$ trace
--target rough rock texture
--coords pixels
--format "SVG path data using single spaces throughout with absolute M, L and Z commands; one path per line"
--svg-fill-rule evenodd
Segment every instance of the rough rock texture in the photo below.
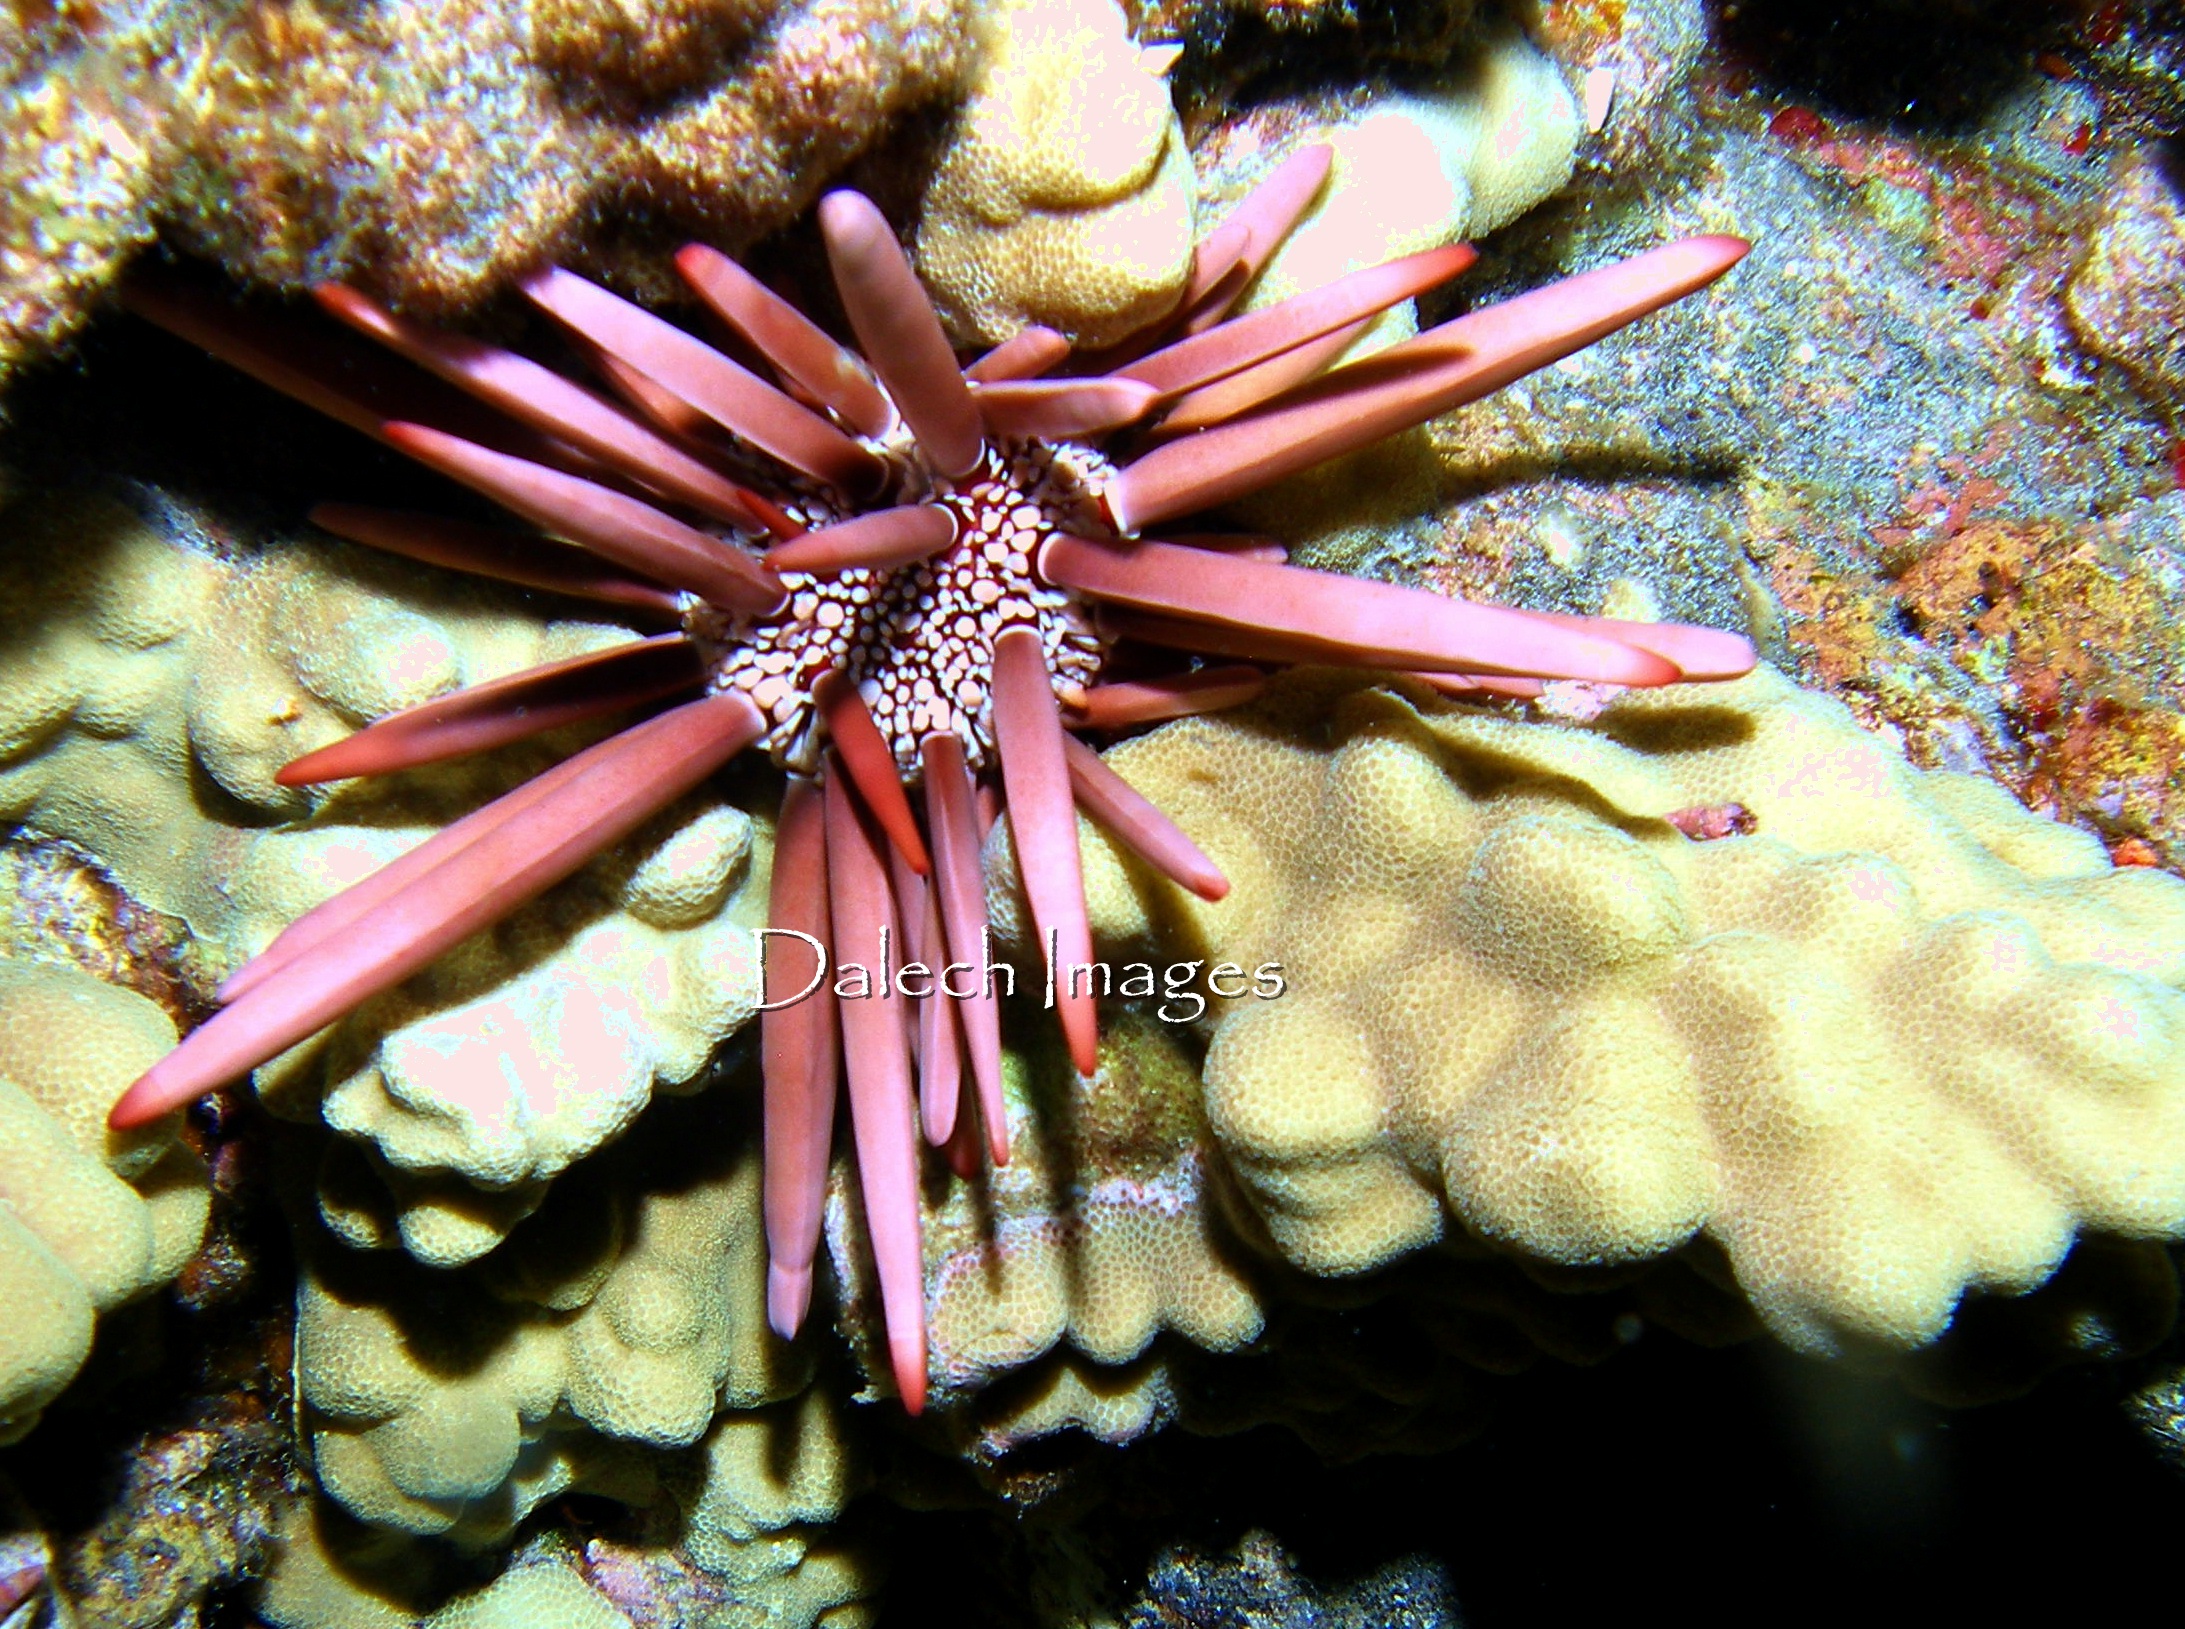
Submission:
M 1394 69 L 1430 73 L 1442 67 L 1469 42 L 1481 14 L 1491 9 L 1476 0 L 1398 0 L 1395 4 L 1359 5 L 1353 0 L 1149 0 L 1140 10 L 1140 33 L 1146 39 L 1181 40 L 1193 47 L 1180 78 L 1183 101 L 1197 109 L 1262 100 L 1269 84 L 1358 80 Z
M 1114 754 L 1119 768 L 1192 831 L 1236 885 L 1222 905 L 1188 901 L 1105 858 L 1087 868 L 1097 931 L 1110 946 L 1284 970 L 1286 994 L 1213 1002 L 1206 1114 L 1269 1239 L 1286 1259 L 1314 1274 L 1361 1273 L 1462 1227 L 1520 1253 L 1573 1268 L 1645 1261 L 1704 1234 L 1773 1331 L 1809 1352 L 1931 1343 L 1968 1287 L 2028 1290 L 2052 1273 L 2080 1227 L 2145 1238 L 2185 1227 L 2185 1064 L 2177 1050 L 2185 966 L 2185 885 L 2150 871 L 2113 868 L 2092 838 L 2026 814 L 1989 781 L 1914 770 L 1840 708 L 1765 671 L 1730 687 L 1624 696 L 1585 730 L 1453 710 L 1424 715 L 1380 692 L 1337 701 L 1299 686 L 1282 722 L 1210 721 L 1174 725 Z
M 1988 771 L 2041 811 L 2098 833 L 2120 863 L 2175 864 L 2185 727 L 2178 645 L 2165 632 L 2185 609 L 2185 492 L 2173 401 L 2106 356 L 2071 308 L 2099 289 L 2151 359 L 2161 354 L 2158 178 L 2175 168 L 2180 36 L 2164 7 L 1742 5 L 1734 16 L 1687 0 L 1552 0 L 1541 12 L 1543 42 L 1575 77 L 1601 75 L 1614 93 L 1569 194 L 1493 239 L 1463 289 L 1513 287 L 1680 230 L 1737 230 L 1757 248 L 1718 288 L 1436 426 L 1431 523 L 1414 497 L 1383 507 L 1368 479 L 1344 488 L 1342 561 L 1375 574 L 1417 574 L 1460 592 L 1594 611 L 1619 578 L 1642 583 L 1668 615 L 1751 627 L 1782 664 L 1903 736 L 1917 764 Z M 1921 602 L 1937 576 L 1966 586 L 1940 621 Z M 2059 585 L 2065 570 L 2101 613 Z M 1323 524 L 1311 510 L 1285 536 Z
M 8 28 L 0 33 L 0 307 L 0 383 L 19 363 L 72 333 L 130 256 L 154 238 L 151 199 L 176 162 L 170 107 L 199 95 L 203 64 L 197 52 L 163 50 L 176 9 L 157 3 L 101 8 L 94 18 L 71 8 L 11 8 Z M 181 9 L 184 34 L 201 37 L 204 28 L 193 11 Z
M 109 499 L 57 494 L 7 512 L 0 575 L 11 686 L 0 700 L 0 815 L 93 855 L 131 900 L 188 924 L 190 969 L 201 992 L 245 962 L 285 923 L 510 783 L 553 750 L 550 743 L 401 778 L 400 785 L 300 792 L 273 783 L 275 768 L 378 714 L 463 684 L 630 637 L 624 629 L 533 615 L 510 595 L 307 539 L 228 559 L 188 545 Z M 337 1230 L 356 1243 L 401 1242 L 423 1259 L 448 1264 L 481 1255 L 537 1203 L 553 1175 L 627 1126 L 656 1090 L 695 1090 L 716 1043 L 744 1023 L 756 998 L 750 931 L 765 899 L 764 850 L 748 817 L 714 795 L 674 809 L 580 879 L 263 1071 L 261 1084 L 280 1113 L 325 1120 L 370 1147 L 376 1182 L 355 1161 L 336 1170 L 325 1203 Z
M 1140 51 L 1115 0 L 1010 0 L 984 16 L 985 65 L 943 150 L 922 210 L 914 251 L 923 279 L 959 344 L 994 344 L 1031 322 L 1056 329 L 1089 348 L 1115 343 L 1165 314 L 1181 295 L 1191 264 L 1195 187 L 1191 158 L 1171 102 L 1165 64 Z
M 2066 286 L 2063 300 L 2075 333 L 2088 349 L 2123 368 L 2151 395 L 2172 400 L 2185 393 L 2185 208 L 2181 208 L 2175 180 L 2150 156 L 2138 153 L 2121 161 L 2085 259 Z
M 641 214 L 671 241 L 698 235 L 734 247 L 787 222 L 887 129 L 955 99 L 974 53 L 968 7 L 953 0 L 677 0 L 333 5 L 139 0 L 106 8 L 56 8 L 0 46 L 0 371 L 65 335 L 156 227 L 249 281 L 287 286 L 335 276 L 427 309 L 474 305 L 517 271 L 550 257 L 624 269 L 653 262 L 664 243 L 616 223 Z
M 174 1025 L 151 1001 L 66 966 L 0 959 L 0 1306 L 0 1444 L 18 1440 L 38 1423 L 41 1410 L 73 1379 L 90 1351 L 95 1319 L 173 1278 L 197 1250 L 209 1214 L 203 1162 L 176 1141 L 177 1118 L 126 1136 L 107 1132 L 103 1112 L 118 1091 L 174 1044 Z
M 1217 1623 L 1237 1629 L 1459 1629 L 1464 1620 L 1445 1570 L 1427 1557 L 1411 1557 L 1387 1566 L 1371 1576 L 1331 1589 L 1316 1587 L 1271 1533 L 1254 1529 L 1226 1553 L 1207 1553 L 1193 1546 L 1179 1546 L 1163 1554 L 1149 1575 L 1143 1595 L 1123 1619 L 1125 1629 L 1166 1629 L 1175 1624 Z

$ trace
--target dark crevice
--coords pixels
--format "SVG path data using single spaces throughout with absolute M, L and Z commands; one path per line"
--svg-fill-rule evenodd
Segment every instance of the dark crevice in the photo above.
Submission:
M 1752 72 L 1783 96 L 1811 103 L 1837 117 L 1885 121 L 1904 129 L 1943 133 L 1971 124 L 2035 71 L 2035 54 L 2065 44 L 2078 7 L 2047 0 L 1714 0 L 1710 7 L 1714 38 L 1730 63 Z

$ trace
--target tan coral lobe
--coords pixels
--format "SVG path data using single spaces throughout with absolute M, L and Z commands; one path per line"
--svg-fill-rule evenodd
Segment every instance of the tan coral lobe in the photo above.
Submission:
M 1800 1349 L 1911 1348 L 1935 1340 L 1970 1287 L 2023 1293 L 2050 1275 L 2080 1229 L 2145 1239 L 2185 1230 L 2185 884 L 2147 869 L 2112 869 L 2094 839 L 2026 813 L 1992 782 L 1913 769 L 1841 709 L 1764 671 L 1701 696 L 1674 688 L 1618 700 L 1592 728 L 1545 727 L 1463 710 L 1421 713 L 1391 695 L 1351 694 L 1325 737 L 1304 723 L 1326 694 L 1300 690 L 1258 724 L 1190 720 L 1116 750 L 1116 767 L 1181 818 L 1238 886 L 1218 905 L 1150 886 L 1089 845 L 1088 888 L 1102 942 L 1285 966 L 1288 994 L 1219 1011 L 1206 1064 L 1209 1119 L 1274 1247 L 1313 1273 L 1356 1273 L 1421 1247 L 1454 1223 L 1528 1256 L 1575 1267 L 1647 1260 L 1702 1235 L 1720 1245 L 1769 1327 Z M 1667 817 L 1733 802 L 1749 813 L 1751 833 L 1692 841 Z
M 1030 324 L 1056 329 L 1089 350 L 1113 344 L 1167 313 L 1181 296 L 1191 267 L 1195 189 L 1191 160 L 1164 78 L 1150 69 L 1115 0 L 1007 0 L 984 20 L 991 46 L 926 194 L 915 247 L 919 269 L 943 318 L 963 345 L 995 345 Z
M 265 1613 L 284 1629 L 342 1629 L 382 1620 L 398 1629 L 592 1620 L 608 1599 L 565 1568 L 517 1568 L 481 1594 L 428 1538 L 471 1552 L 501 1542 L 546 1503 L 577 1491 L 657 1510 L 676 1523 L 676 1564 L 732 1581 L 742 1607 L 800 1629 L 872 1594 L 878 1578 L 870 1558 L 827 1531 L 864 1480 L 839 1394 L 814 1374 L 809 1350 L 777 1341 L 765 1326 L 766 1241 L 760 1206 L 760 1148 L 744 1096 L 676 1104 L 565 1180 L 534 1220 L 487 1262 L 451 1270 L 422 1268 L 399 1253 L 364 1253 L 322 1243 L 305 1260 L 297 1317 L 299 1412 L 322 1493 L 288 1525 L 289 1544 L 268 1578 Z M 591 1571 L 594 1583 L 617 1576 L 612 1564 Z
M 203 1163 L 177 1141 L 173 1122 L 123 1135 L 106 1131 L 101 1105 L 117 1081 L 172 1044 L 174 1025 L 150 1000 L 65 966 L 0 958 L 0 1307 L 0 1443 L 27 1435 L 89 1354 L 95 1319 L 174 1277 L 197 1251 L 210 1210 Z
M 110 499 L 62 491 L 16 505 L 0 523 L 0 602 L 21 633 L 0 723 L 0 815 L 95 854 L 129 899 L 190 929 L 191 971 L 209 988 L 242 965 L 287 922 L 412 849 L 465 800 L 497 792 L 528 767 L 519 756 L 411 784 L 391 797 L 337 799 L 291 828 L 267 823 L 311 810 L 315 794 L 276 782 L 277 767 L 375 715 L 536 662 L 628 643 L 627 630 L 534 612 L 327 538 L 297 538 L 230 561 L 192 550 Z M 259 1078 L 275 1112 L 325 1120 L 372 1148 L 374 1164 L 323 1203 L 336 1232 L 358 1244 L 398 1245 L 443 1266 L 492 1250 L 566 1167 L 627 1128 L 656 1091 L 693 1090 L 720 1036 L 747 1021 L 757 996 L 749 933 L 765 909 L 765 827 L 717 797 L 704 797 L 650 828 L 624 859 L 378 1004 L 362 1027 L 288 1053 Z M 252 825 L 223 823 L 194 791 L 204 781 L 253 815 Z

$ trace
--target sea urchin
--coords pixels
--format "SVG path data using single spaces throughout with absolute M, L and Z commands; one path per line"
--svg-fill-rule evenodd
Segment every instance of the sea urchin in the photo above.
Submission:
M 1228 665 L 1102 684 L 1118 641 L 1240 660 L 1358 665 L 1411 673 L 1445 689 L 1531 694 L 1546 677 L 1641 685 L 1731 676 L 1752 665 L 1746 640 L 1701 628 L 1555 617 L 1294 568 L 1264 538 L 1143 535 L 1474 399 L 1712 281 L 1747 251 L 1735 237 L 1693 237 L 1477 311 L 1357 362 L 1328 365 L 1371 317 L 1467 266 L 1463 247 L 1414 254 L 1242 317 L 1229 312 L 1323 185 L 1330 154 L 1317 146 L 1288 159 L 1198 246 L 1186 298 L 1158 332 L 1067 374 L 1068 342 L 1032 328 L 962 369 L 886 220 L 862 195 L 832 193 L 819 209 L 826 251 L 862 360 L 721 254 L 688 247 L 677 268 L 772 382 L 692 335 L 563 270 L 546 269 L 522 286 L 592 360 L 618 402 L 522 356 L 411 322 L 342 287 L 319 290 L 324 308 L 452 386 L 254 318 L 174 278 L 141 277 L 129 296 L 137 312 L 494 499 L 546 535 L 522 535 L 341 505 L 313 512 L 327 530 L 414 557 L 610 604 L 667 632 L 450 695 L 391 716 L 284 769 L 287 784 L 387 773 L 640 705 L 676 701 L 471 814 L 292 924 L 220 989 L 222 1009 L 130 1088 L 110 1119 L 133 1126 L 241 1076 L 543 892 L 754 744 L 791 772 L 777 830 L 770 919 L 822 943 L 872 945 L 886 931 L 910 961 L 986 964 L 981 850 L 996 770 L 1033 919 L 1063 973 L 1057 1006 L 1075 1067 L 1097 1068 L 1094 995 L 1066 969 L 1092 960 L 1074 822 L 1081 807 L 1159 871 L 1210 899 L 1227 886 L 1187 837 L 1071 736 L 1229 705 L 1254 693 L 1260 670 Z M 896 1382 L 906 1407 L 922 1405 L 926 1374 L 917 1172 L 919 1130 L 963 1171 L 1007 1156 L 998 1011 L 990 987 L 959 1000 L 839 999 L 817 979 L 810 997 L 767 1010 L 762 1028 L 770 1319 L 786 1335 L 805 1317 L 830 1152 L 838 1064 L 846 1067 L 856 1156 Z M 765 997 L 781 1003 L 811 976 L 776 949 Z

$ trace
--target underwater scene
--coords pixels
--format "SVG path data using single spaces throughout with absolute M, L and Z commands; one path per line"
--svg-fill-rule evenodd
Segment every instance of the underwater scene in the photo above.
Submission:
M 2185 7 L 2172 0 L 7 0 L 0 8 L 0 1629 L 1522 1629 L 1669 1615 L 1684 1624 L 2168 1621 L 2185 1507 Z

